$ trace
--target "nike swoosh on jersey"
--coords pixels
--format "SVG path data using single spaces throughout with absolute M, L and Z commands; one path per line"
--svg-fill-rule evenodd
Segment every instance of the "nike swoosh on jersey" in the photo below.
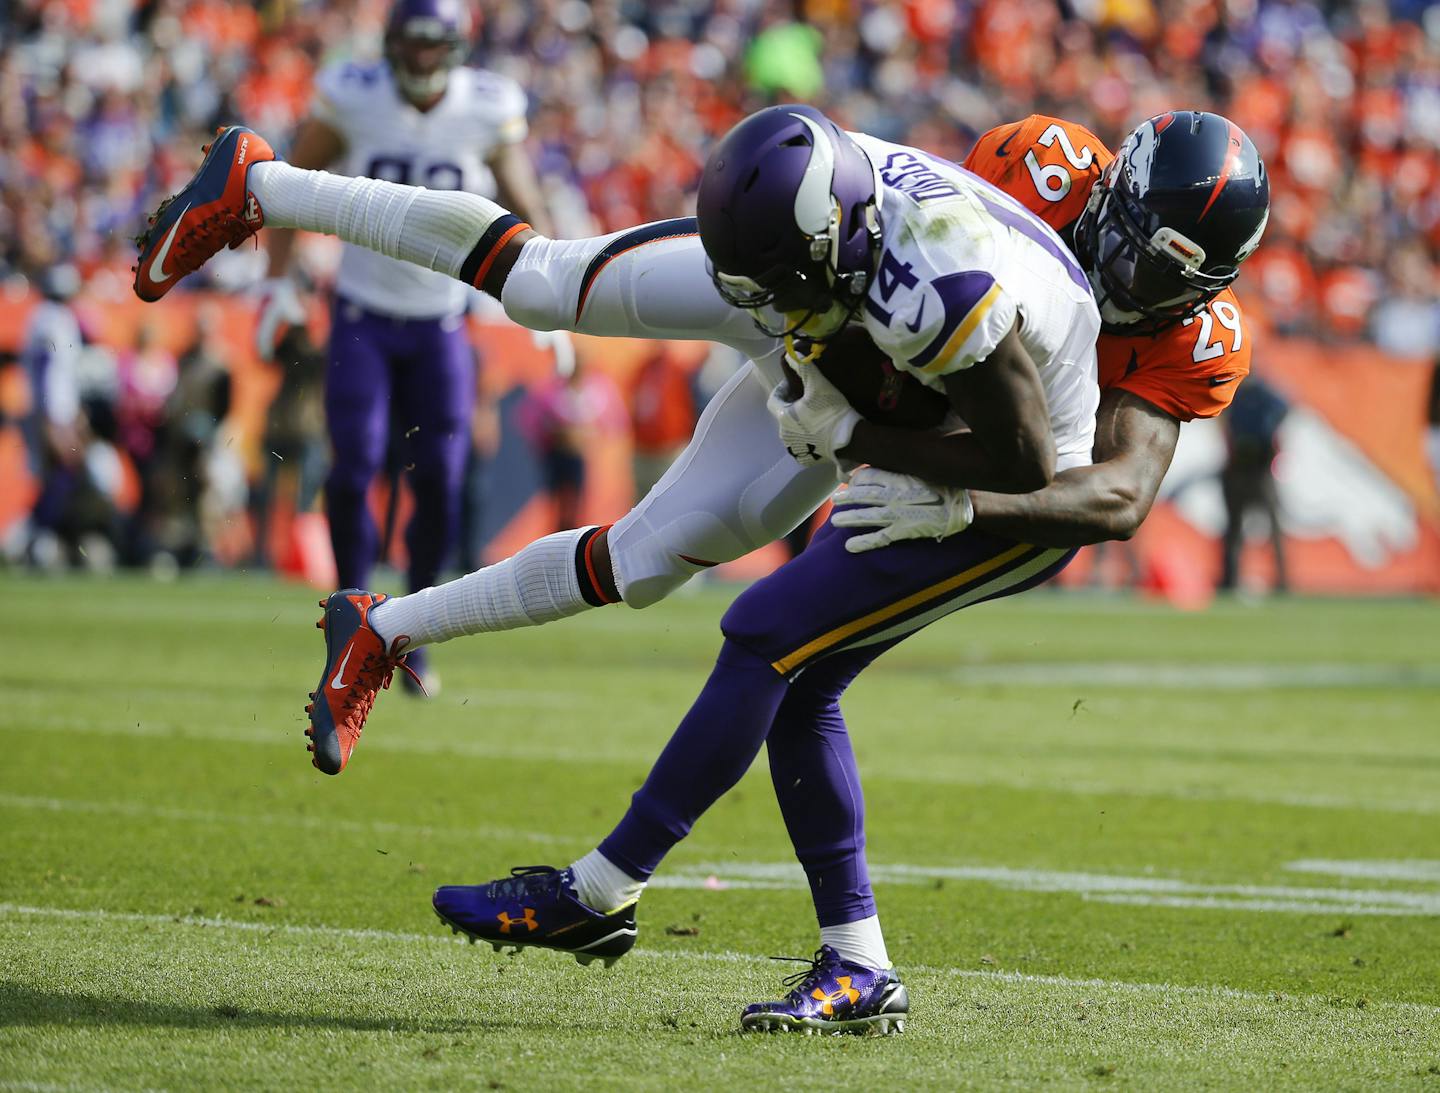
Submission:
M 184 216 L 190 206 L 188 204 L 174 222 L 170 231 L 155 255 L 155 259 L 151 266 L 150 280 L 157 283 L 170 279 L 171 273 L 164 271 L 164 264 Z
M 1208 378 L 1210 387 L 1218 387 L 1229 383 L 1238 378 L 1234 375 L 1219 375 Z
M 922 296 L 920 308 L 917 312 L 917 317 L 913 324 L 909 323 L 902 324 L 913 333 L 918 333 L 922 323 L 927 297 Z
M 1019 133 L 1018 127 L 996 148 L 995 155 L 999 157 L 1008 157 L 1007 147 Z
M 340 690 L 345 689 L 346 685 L 344 682 L 344 672 L 354 648 L 353 643 L 346 651 L 345 657 L 343 658 L 338 667 L 335 675 L 329 685 L 333 689 Z

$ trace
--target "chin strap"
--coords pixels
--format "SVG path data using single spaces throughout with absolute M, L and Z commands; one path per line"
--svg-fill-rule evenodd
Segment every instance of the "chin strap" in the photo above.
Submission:
M 785 353 L 787 362 L 797 367 L 813 364 L 823 354 L 829 343 L 827 340 L 817 340 L 809 338 L 802 334 L 798 335 L 791 333 L 784 336 Z

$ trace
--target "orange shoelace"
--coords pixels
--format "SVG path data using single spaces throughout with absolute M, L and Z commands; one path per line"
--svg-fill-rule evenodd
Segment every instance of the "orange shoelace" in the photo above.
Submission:
M 407 664 L 405 655 L 393 656 L 386 651 L 368 653 L 362 662 L 355 679 L 347 690 L 341 706 L 345 711 L 344 727 L 352 729 L 357 739 L 380 691 L 389 688 L 396 668 L 400 668 L 408 674 L 424 692 L 424 686 L 418 674 Z

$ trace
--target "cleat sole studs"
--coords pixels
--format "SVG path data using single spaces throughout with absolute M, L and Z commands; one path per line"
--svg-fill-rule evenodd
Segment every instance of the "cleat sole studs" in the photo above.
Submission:
M 591 965 L 596 958 L 593 956 L 583 955 L 576 953 L 578 954 L 574 954 L 576 960 L 579 965 L 587 967 Z

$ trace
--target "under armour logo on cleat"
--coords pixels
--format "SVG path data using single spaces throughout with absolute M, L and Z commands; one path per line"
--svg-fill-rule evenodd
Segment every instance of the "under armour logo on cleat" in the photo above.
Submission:
M 851 987 L 852 976 L 837 977 L 837 990 L 828 993 L 818 986 L 812 990 L 812 998 L 822 1002 L 822 1013 L 826 1015 L 833 1015 L 837 1003 L 847 1006 L 853 1006 L 859 1001 L 860 991 Z
M 508 912 L 500 912 L 496 917 L 501 924 L 500 930 L 502 934 L 510 935 L 512 926 L 523 925 L 527 927 L 527 931 L 533 932 L 540 927 L 534 916 L 534 908 L 523 908 L 523 916 L 519 918 L 512 918 Z
M 787 446 L 787 452 L 796 460 L 802 462 L 818 462 L 820 458 L 817 447 L 813 444 L 806 443 L 804 450 L 799 450 L 793 446 Z

